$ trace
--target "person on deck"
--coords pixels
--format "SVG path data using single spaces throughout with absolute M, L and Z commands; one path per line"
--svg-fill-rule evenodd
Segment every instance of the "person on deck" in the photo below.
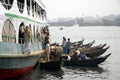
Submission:
M 63 37 L 62 45 L 64 53 L 66 54 L 67 53 L 66 44 L 66 39 L 67 38 Z
M 31 48 L 31 41 L 32 37 L 31 32 L 28 26 L 27 25 L 24 33 L 24 37 L 25 45 L 24 53 L 26 53 L 30 54 Z
M 41 32 L 41 36 L 42 48 L 45 49 L 45 33 L 43 29 Z
M 24 30 L 22 25 L 19 30 L 19 43 L 22 44 L 24 43 Z
M 67 52 L 68 55 L 71 50 L 72 43 L 71 42 L 69 37 L 68 40 L 66 44 Z
M 37 33 L 36 37 L 37 35 L 37 40 L 40 41 L 40 33 L 37 28 Z

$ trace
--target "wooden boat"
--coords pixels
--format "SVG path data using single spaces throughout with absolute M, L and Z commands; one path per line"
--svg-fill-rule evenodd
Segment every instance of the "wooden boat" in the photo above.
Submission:
M 106 56 L 102 57 L 93 58 L 84 60 L 70 61 L 66 61 L 68 60 L 64 61 L 64 66 L 72 66 L 83 67 L 87 66 L 88 67 L 92 67 L 97 66 L 101 63 L 105 61 L 111 54 L 112 53 L 107 54 Z
M 110 46 L 107 47 L 103 49 L 92 50 L 88 52 L 85 52 L 85 55 L 90 58 L 93 58 L 98 57 L 106 52 L 107 50 Z M 67 56 L 67 54 L 63 54 L 62 57 L 65 59 L 67 59 L 68 54 Z
M 107 47 L 103 49 L 100 49 L 87 52 L 85 52 L 86 56 L 91 58 L 100 56 L 101 55 L 106 52 L 109 48 L 110 46 Z
M 103 44 L 100 44 L 100 45 L 87 48 L 83 47 L 85 48 L 77 48 L 81 51 L 79 52 L 87 52 L 94 51 L 99 49 L 102 50 L 105 45 L 106 47 L 106 44 L 101 45 Z
M 43 41 L 37 40 L 39 39 L 35 36 L 39 33 L 37 32 L 41 33 L 41 31 L 45 28 L 48 23 L 47 22 L 45 5 L 43 4 L 41 0 L 0 0 L 0 37 L 0 80 L 3 80 L 19 76 L 24 74 L 24 73 L 29 71 L 33 69 L 34 66 L 40 57 L 43 52 L 44 54 L 44 49 L 42 49 L 42 45 L 41 42 Z M 27 26 L 28 26 L 31 34 L 32 36 L 32 40 L 31 38 L 32 43 L 30 43 L 31 46 L 30 53 L 27 52 L 25 43 L 23 42 L 23 38 L 21 38 L 21 34 L 23 37 L 23 33 L 26 27 Z
M 87 48 L 92 46 L 95 42 L 95 40 L 92 41 L 92 42 L 85 44 L 77 46 L 80 48 L 81 46 L 82 48 L 85 47 Z
M 80 40 L 82 41 L 77 41 L 72 43 L 73 46 L 78 46 L 82 45 L 85 39 Z
M 40 66 L 40 70 L 41 69 L 54 70 L 56 70 L 61 69 L 62 61 L 62 60 L 53 61 L 55 60 L 47 62 L 39 62 Z

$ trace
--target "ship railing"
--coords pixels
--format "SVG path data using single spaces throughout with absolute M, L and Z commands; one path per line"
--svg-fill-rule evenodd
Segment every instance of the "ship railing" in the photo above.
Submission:
M 18 7 L 20 11 L 23 11 L 24 5 L 24 4 L 18 1 L 17 0 Z
M 38 38 L 31 38 L 30 44 L 31 43 L 29 46 L 31 50 L 29 51 L 33 51 L 33 52 L 44 48 L 42 47 L 45 45 L 41 44 L 42 42 L 43 41 L 36 39 Z M 24 41 L 24 38 L 19 38 L 20 41 L 22 41 L 22 43 L 18 43 L 22 45 L 21 47 L 23 47 L 21 49 L 23 54 L 25 50 L 25 45 L 26 45 Z M 21 54 L 21 50 L 20 52 L 17 53 L 20 54 Z
M 2 2 L 1 2 L 3 6 L 7 9 L 11 9 L 9 8 L 13 6 L 12 5 L 8 3 Z
M 16 41 L 16 37 L 10 36 L 2 36 L 3 42 L 10 42 L 15 43 Z
M 41 40 L 42 39 L 35 38 L 31 38 L 30 42 L 32 43 L 36 42 L 40 42 Z M 18 41 L 19 39 L 19 43 L 23 44 L 22 43 L 24 44 L 25 43 L 24 38 L 19 38 Z
M 34 9 L 32 9 L 32 15 L 34 18 Z
M 10 36 L 2 36 L 3 42 L 10 42 L 15 43 L 16 41 L 16 37 Z M 31 42 L 30 40 L 31 43 L 36 42 L 40 42 L 41 40 L 42 39 L 35 38 L 31 38 Z M 20 44 L 24 43 L 24 38 L 18 38 L 18 43 L 22 43 Z

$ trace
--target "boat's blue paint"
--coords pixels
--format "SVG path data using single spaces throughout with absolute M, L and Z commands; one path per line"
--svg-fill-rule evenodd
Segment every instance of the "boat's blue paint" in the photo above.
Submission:
M 24 68 L 30 66 L 34 66 L 38 59 L 39 59 L 40 55 L 36 55 L 38 56 L 33 56 L 19 57 L 10 58 L 4 57 L 5 58 L 0 58 L 0 69 L 11 69 L 20 68 Z
M 0 42 L 0 54 L 22 54 L 23 52 L 24 47 L 25 49 L 25 44 L 21 44 L 11 43 L 4 42 Z M 31 50 L 32 52 L 37 51 L 42 49 L 42 43 L 40 42 L 33 42 L 31 45 Z

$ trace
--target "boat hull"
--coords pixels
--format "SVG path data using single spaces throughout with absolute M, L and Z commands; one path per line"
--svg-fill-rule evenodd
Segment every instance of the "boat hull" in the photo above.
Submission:
M 44 63 L 40 62 L 40 69 L 55 70 L 57 70 L 61 68 L 62 64 L 62 60 L 58 60 L 60 61 L 52 61 Z
M 23 56 L 19 56 L 9 57 L 11 56 L 7 57 L 1 57 L 0 60 L 0 80 L 9 79 L 10 78 L 17 77 L 25 73 L 26 72 L 27 72 L 32 69 L 40 57 L 40 54 L 35 55 L 31 54 L 23 54 Z
M 32 70 L 33 66 L 30 66 L 25 68 L 11 69 L 0 69 L 0 80 L 3 80 L 8 79 L 22 75 L 27 72 L 31 70 Z

